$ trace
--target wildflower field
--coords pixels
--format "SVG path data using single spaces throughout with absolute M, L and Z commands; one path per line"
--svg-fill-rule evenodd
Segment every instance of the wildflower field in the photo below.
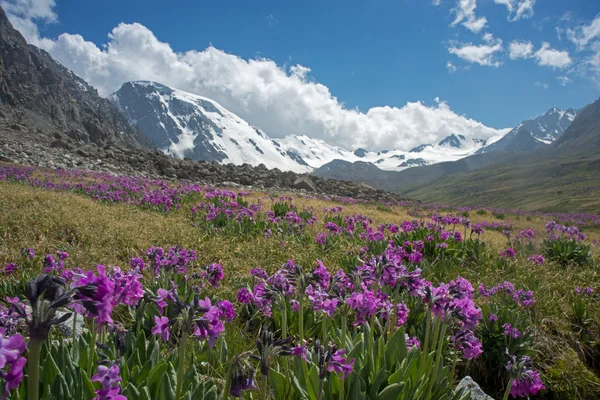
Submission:
M 79 171 L 45 170 L 0 163 L 0 398 L 21 399 L 292 399 L 469 399 L 469 391 L 455 388 L 464 376 L 470 376 L 493 398 L 595 399 L 600 397 L 600 279 L 597 274 L 600 263 L 600 216 L 581 214 L 548 214 L 472 207 L 454 208 L 413 203 L 366 203 L 347 198 L 240 190 Z

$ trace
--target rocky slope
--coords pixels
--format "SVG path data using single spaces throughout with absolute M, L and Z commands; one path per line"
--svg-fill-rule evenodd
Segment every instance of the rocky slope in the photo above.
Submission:
M 117 107 L 130 123 L 140 129 L 149 140 L 166 153 L 179 158 L 188 157 L 194 160 L 215 161 L 224 164 L 229 163 L 240 165 L 245 163 L 256 166 L 263 163 L 268 168 L 277 168 L 298 172 L 307 172 L 312 169 L 297 154 L 288 152 L 277 142 L 271 139 L 258 128 L 254 127 L 213 100 L 169 87 L 155 82 L 137 81 L 124 83 L 120 89 L 109 97 L 113 104 Z
M 320 178 L 315 176 L 266 168 L 265 164 L 254 167 L 248 164 L 238 165 L 201 161 L 196 162 L 189 159 L 178 159 L 170 157 L 157 150 L 133 150 L 109 145 L 102 147 L 87 145 L 76 147 L 70 145 L 66 148 L 50 147 L 43 143 L 25 141 L 15 135 L 0 135 L 0 162 L 15 163 L 53 168 L 65 168 L 104 171 L 119 175 L 124 174 L 191 181 L 196 183 L 226 187 L 235 187 L 240 186 L 277 192 L 298 191 L 328 196 L 350 197 L 370 201 L 408 201 L 405 197 L 360 184 Z M 0 133 L 4 127 L 0 124 Z
M 127 148 L 140 148 L 148 145 L 147 139 L 136 129 L 132 128 L 113 105 L 107 100 L 99 96 L 96 90 L 57 62 L 46 52 L 28 44 L 20 33 L 14 29 L 2 8 L 0 8 L 0 115 L 1 125 L 8 128 L 15 134 L 29 137 L 36 141 L 49 142 L 55 140 L 54 133 L 78 143 L 92 143 L 98 145 L 114 144 Z
M 577 111 L 573 109 L 561 110 L 557 108 L 552 108 L 543 115 L 531 120 L 524 121 L 499 140 L 480 149 L 476 153 L 487 153 L 495 151 L 517 152 L 534 150 L 547 147 L 562 135 L 576 117 Z

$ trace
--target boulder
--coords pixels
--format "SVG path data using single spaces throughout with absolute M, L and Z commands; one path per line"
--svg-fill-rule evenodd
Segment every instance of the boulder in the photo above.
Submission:
M 300 177 L 293 182 L 293 188 L 301 190 L 302 189 L 303 189 L 307 191 L 312 191 L 316 190 L 310 178 L 304 177 Z
M 495 400 L 491 396 L 487 395 L 473 379 L 469 376 L 465 376 L 459 383 L 456 389 L 456 393 L 464 388 L 465 392 L 470 391 L 470 400 Z

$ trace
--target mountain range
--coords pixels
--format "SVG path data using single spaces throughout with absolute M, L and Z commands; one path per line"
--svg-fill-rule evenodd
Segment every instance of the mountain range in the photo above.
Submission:
M 108 149 L 104 154 L 112 154 L 110 148 L 132 151 L 139 149 L 155 154 L 165 154 L 173 157 L 240 165 L 244 168 L 260 167 L 260 171 L 311 173 L 317 177 L 351 181 L 429 202 L 447 202 L 457 204 L 481 204 L 532 209 L 566 211 L 578 210 L 597 211 L 600 199 L 600 100 L 580 110 L 552 108 L 542 116 L 526 121 L 491 138 L 474 138 L 460 132 L 451 132 L 438 143 L 424 143 L 407 151 L 396 149 L 373 151 L 366 149 L 347 149 L 302 135 L 291 135 L 272 139 L 258 127 L 253 126 L 211 99 L 148 81 L 127 82 L 107 99 L 100 97 L 95 89 L 53 59 L 48 53 L 28 44 L 20 33 L 14 29 L 0 7 L 0 140 L 29 140 L 67 151 L 85 146 Z M 170 162 L 161 161 L 163 170 L 169 170 Z
M 224 163 L 259 165 L 298 172 L 310 172 L 334 160 L 342 160 L 350 162 L 370 162 L 382 170 L 399 171 L 412 167 L 457 160 L 476 153 L 503 136 L 499 136 L 488 140 L 467 137 L 458 133 L 451 133 L 437 144 L 423 144 L 408 151 L 396 150 L 370 151 L 363 149 L 350 150 L 331 145 L 322 140 L 302 135 L 291 135 L 275 139 L 270 138 L 259 128 L 253 126 L 211 99 L 172 88 L 157 82 L 137 81 L 124 83 L 118 91 L 110 95 L 109 99 L 121 112 L 131 125 L 137 128 L 158 148 L 171 155 L 182 158 L 186 157 L 196 160 L 207 160 Z

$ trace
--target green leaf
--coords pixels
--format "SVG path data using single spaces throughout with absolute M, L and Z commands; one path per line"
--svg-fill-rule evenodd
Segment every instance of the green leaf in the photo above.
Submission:
M 81 372 L 81 384 L 84 396 L 83 397 L 87 399 L 92 398 L 95 396 L 95 388 L 92 382 L 88 376 L 87 374 L 82 371 Z
M 310 400 L 316 400 L 318 397 L 319 383 L 320 385 L 319 379 L 319 375 L 318 368 L 314 364 L 310 369 L 308 374 L 307 385 L 307 390 Z
M 286 398 L 286 390 L 288 379 L 284 375 L 277 371 L 271 368 L 269 375 L 270 382 L 273 389 L 275 393 L 275 397 L 280 399 Z
M 161 380 L 159 390 L 159 400 L 175 400 L 176 395 L 175 390 L 175 382 L 171 381 L 169 374 L 163 374 Z
M 402 394 L 404 387 L 404 383 L 399 383 L 401 384 L 396 383 L 388 386 L 381 391 L 377 397 L 378 400 L 394 400 L 399 399 L 401 394 Z

